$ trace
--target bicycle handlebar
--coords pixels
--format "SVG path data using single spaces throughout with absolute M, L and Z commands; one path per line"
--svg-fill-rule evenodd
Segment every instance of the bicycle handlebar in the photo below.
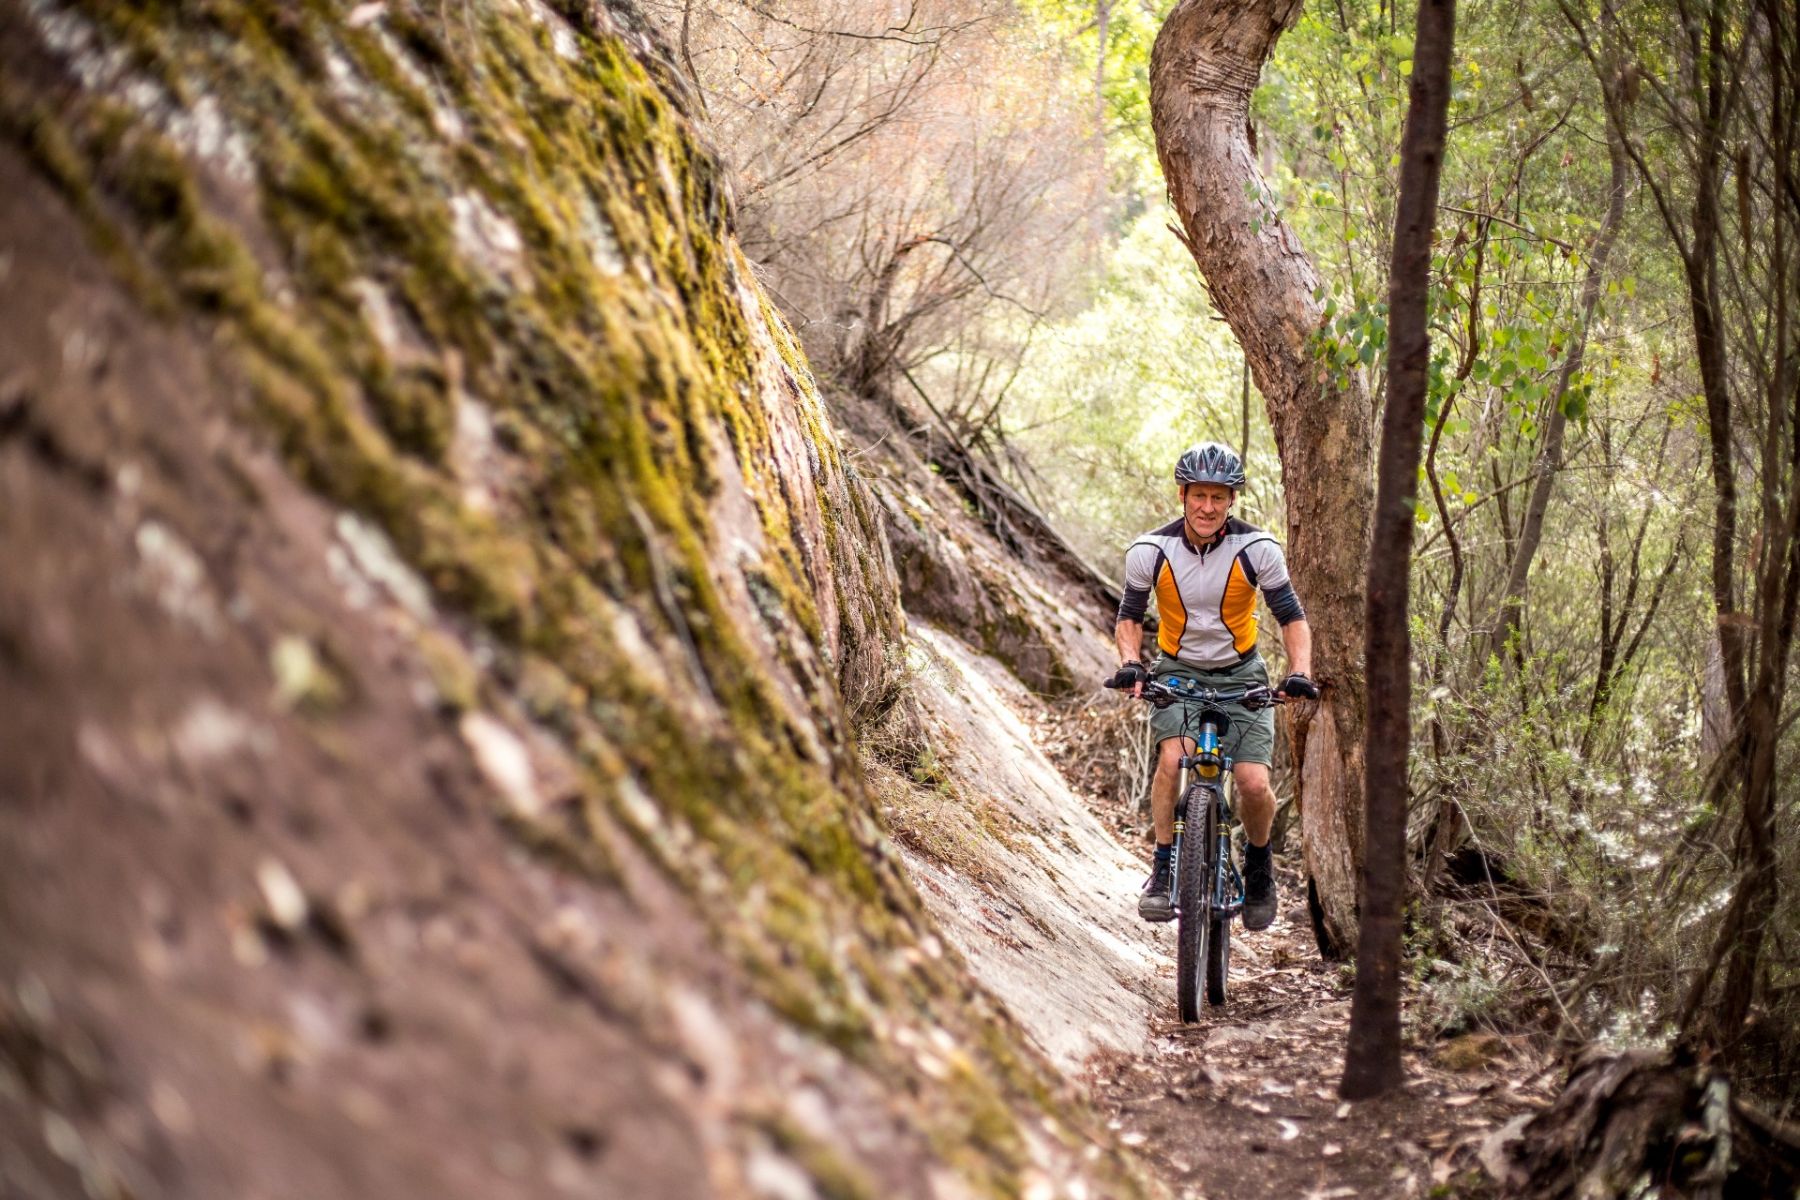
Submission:
M 1269 687 L 1260 685 L 1234 692 L 1230 692 L 1193 685 L 1183 688 L 1152 680 L 1143 682 L 1141 698 L 1162 708 L 1177 702 L 1218 703 L 1236 703 L 1253 711 L 1285 703 L 1289 698 Z M 1122 687 L 1117 688 L 1109 679 L 1103 686 L 1117 690 L 1127 690 Z

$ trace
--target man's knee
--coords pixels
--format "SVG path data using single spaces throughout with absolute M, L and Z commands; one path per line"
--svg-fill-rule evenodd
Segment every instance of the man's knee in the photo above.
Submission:
M 1160 743 L 1156 767 L 1156 774 L 1159 779 L 1171 782 L 1177 778 L 1180 768 L 1180 760 L 1184 752 L 1181 739 L 1169 739 Z
M 1241 799 L 1253 803 L 1259 803 L 1273 799 L 1269 769 L 1261 764 L 1241 764 L 1234 773 L 1236 789 Z

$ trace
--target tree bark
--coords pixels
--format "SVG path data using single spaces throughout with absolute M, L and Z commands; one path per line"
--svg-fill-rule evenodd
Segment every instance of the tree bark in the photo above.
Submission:
M 1450 61 L 1454 38 L 1455 0 L 1419 0 L 1408 111 L 1400 148 L 1401 166 L 1389 282 L 1388 398 L 1382 428 L 1373 543 L 1368 566 L 1365 675 L 1367 686 L 1365 833 L 1360 940 L 1345 1069 L 1340 1091 L 1346 1099 L 1362 1099 L 1385 1093 L 1402 1083 L 1400 1002 L 1401 914 L 1407 872 L 1405 859 L 1407 758 L 1411 742 L 1411 643 L 1408 615 L 1416 494 L 1431 357 L 1428 304 L 1432 243 L 1447 122 Z
M 1362 859 L 1363 691 L 1360 664 L 1372 429 L 1369 401 L 1357 379 L 1333 380 L 1322 370 L 1310 344 L 1323 322 L 1318 273 L 1271 201 L 1248 138 L 1249 99 L 1277 39 L 1299 18 L 1301 0 L 1180 0 L 1163 25 L 1151 56 L 1151 109 L 1158 154 L 1187 245 L 1203 275 L 1211 296 L 1242 346 L 1267 405 L 1283 467 L 1291 570 L 1315 630 L 1315 669 L 1326 695 L 1314 712 L 1296 712 L 1289 722 L 1296 763 L 1306 866 L 1317 899 L 1316 926 L 1322 953 L 1341 958 L 1356 944 L 1356 878 Z

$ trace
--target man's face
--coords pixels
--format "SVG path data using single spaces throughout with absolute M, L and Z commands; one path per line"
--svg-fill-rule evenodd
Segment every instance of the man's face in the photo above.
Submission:
M 1195 540 L 1210 539 L 1224 524 L 1234 499 L 1233 490 L 1223 485 L 1210 483 L 1184 484 L 1182 491 L 1184 514 L 1191 538 Z

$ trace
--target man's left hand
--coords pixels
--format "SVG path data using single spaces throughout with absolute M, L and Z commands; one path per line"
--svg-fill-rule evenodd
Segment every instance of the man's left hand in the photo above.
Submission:
M 1293 698 L 1319 699 L 1321 694 L 1318 684 L 1305 674 L 1297 672 L 1287 676 L 1277 690 L 1280 694 Z

